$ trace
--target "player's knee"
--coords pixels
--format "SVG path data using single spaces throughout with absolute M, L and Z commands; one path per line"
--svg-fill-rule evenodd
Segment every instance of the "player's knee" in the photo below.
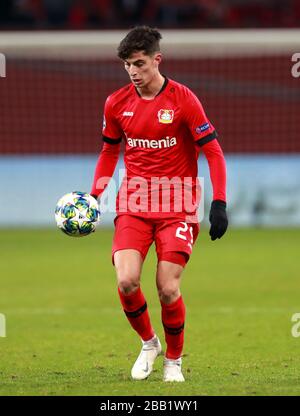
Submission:
M 158 289 L 158 291 L 159 297 L 162 302 L 167 304 L 171 303 L 175 301 L 179 298 L 180 294 L 180 293 L 179 289 L 177 285 L 167 284 Z
M 119 287 L 122 293 L 128 294 L 136 290 L 139 286 L 139 277 L 138 273 L 130 272 L 122 271 L 118 273 L 117 272 L 118 284 Z

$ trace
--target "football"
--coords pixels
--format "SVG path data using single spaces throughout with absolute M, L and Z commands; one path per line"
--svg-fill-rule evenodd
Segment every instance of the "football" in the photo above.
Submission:
M 88 193 L 80 192 L 75 191 L 75 192 L 68 193 L 61 197 L 57 203 L 55 210 L 55 218 L 57 226 L 67 235 L 75 237 L 80 237 L 88 235 L 95 231 L 97 226 L 100 221 L 100 213 L 97 200 Z

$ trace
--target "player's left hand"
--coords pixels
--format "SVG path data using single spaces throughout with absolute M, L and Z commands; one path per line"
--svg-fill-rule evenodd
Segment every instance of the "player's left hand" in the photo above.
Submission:
M 217 238 L 221 238 L 225 233 L 227 229 L 228 225 L 228 220 L 226 210 L 226 202 L 219 200 L 212 201 L 209 217 L 209 220 L 211 224 L 209 235 L 211 236 L 211 240 L 216 240 Z

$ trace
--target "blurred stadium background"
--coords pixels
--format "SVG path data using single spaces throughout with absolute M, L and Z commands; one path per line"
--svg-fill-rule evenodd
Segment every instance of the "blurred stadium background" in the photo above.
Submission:
M 165 58 L 161 70 L 168 76 L 186 84 L 198 95 L 218 132 L 228 162 L 228 198 L 231 224 L 238 226 L 300 226 L 300 126 L 299 105 L 300 99 L 299 78 L 292 76 L 292 54 L 300 52 L 299 1 L 226 1 L 208 0 L 164 2 L 131 0 L 101 1 L 57 1 L 37 0 L 9 1 L 5 0 L 1 2 L 0 39 L 0 51 L 6 57 L 6 78 L 0 78 L 0 157 L 1 193 L 18 202 L 11 207 L 8 217 L 5 204 L 0 205 L 0 226 L 18 225 L 36 226 L 53 225 L 53 207 L 60 196 L 72 190 L 89 190 L 98 153 L 101 149 L 101 129 L 103 104 L 107 95 L 128 82 L 127 76 L 116 56 L 117 45 L 126 32 L 133 24 L 145 23 L 159 26 L 163 35 L 162 48 Z M 206 162 L 199 159 L 199 175 L 205 178 L 205 201 L 207 208 L 210 201 L 210 184 Z M 28 196 L 29 189 L 32 209 L 23 211 L 23 202 Z M 114 214 L 104 214 L 102 223 L 110 225 Z

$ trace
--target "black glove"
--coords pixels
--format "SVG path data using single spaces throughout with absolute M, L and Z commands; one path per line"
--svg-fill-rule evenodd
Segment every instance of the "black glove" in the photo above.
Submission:
M 228 220 L 226 212 L 226 202 L 219 200 L 214 200 L 211 205 L 210 213 L 209 216 L 209 220 L 211 224 L 209 235 L 211 236 L 211 240 L 216 240 L 214 239 L 220 238 L 224 235 L 227 229 L 228 225 Z

